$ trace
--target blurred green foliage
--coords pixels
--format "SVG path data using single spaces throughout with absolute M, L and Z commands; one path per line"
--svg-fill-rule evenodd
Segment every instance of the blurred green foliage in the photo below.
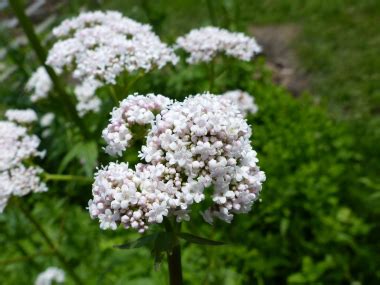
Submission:
M 379 36 L 375 19 L 379 19 L 380 5 L 373 0 L 359 1 L 245 1 L 241 0 L 205 1 L 123 1 L 119 0 L 97 5 L 95 1 L 70 1 L 70 5 L 63 7 L 57 21 L 78 13 L 80 7 L 116 9 L 137 20 L 151 23 L 162 38 L 169 42 L 190 29 L 212 23 L 235 30 L 242 30 L 250 25 L 295 22 L 304 29 L 295 47 L 311 80 L 311 94 L 304 94 L 297 98 L 272 82 L 263 58 L 257 59 L 254 64 L 219 58 L 214 93 L 238 88 L 252 93 L 259 107 L 259 114 L 247 118 L 253 127 L 252 142 L 259 155 L 261 168 L 266 172 L 267 178 L 260 200 L 249 214 L 237 216 L 231 224 L 217 223 L 212 226 L 205 224 L 200 217 L 194 214 L 192 222 L 185 225 L 187 231 L 217 240 L 224 240 L 228 245 L 214 248 L 184 244 L 183 263 L 185 284 L 378 284 L 380 280 L 379 209 L 380 197 L 379 170 L 379 156 L 380 122 L 378 114 L 379 100 Z M 77 184 L 54 183 L 47 193 L 30 195 L 22 199 L 52 237 L 87 284 L 164 284 L 168 283 L 166 264 L 156 271 L 148 251 L 143 249 L 119 250 L 112 246 L 137 238 L 137 234 L 120 229 L 114 232 L 99 230 L 97 222 L 90 219 L 85 207 L 91 195 L 90 187 Z M 30 284 L 39 272 L 52 265 L 61 266 L 19 210 L 11 203 L 0 217 L 0 284 Z M 96 165 L 105 164 L 111 159 L 102 152 L 102 140 L 83 143 L 61 117 L 52 125 L 51 136 L 42 141 L 49 154 L 41 165 L 49 171 L 91 176 L 92 171 Z M 208 89 L 207 68 L 201 65 L 189 67 L 182 63 L 175 68 L 154 72 L 139 80 L 133 91 L 161 93 L 179 99 Z M 22 87 L 35 66 L 31 66 L 27 54 L 31 52 L 27 46 L 11 51 L 19 60 L 18 70 L 7 83 L 0 86 L 2 108 L 29 106 Z M 106 104 L 100 115 L 86 117 L 86 124 L 99 132 L 105 125 L 112 105 Z M 60 106 L 38 106 L 37 110 L 41 113 Z M 131 150 L 127 158 L 133 163 L 136 159 Z M 103 89 L 100 95 L 106 98 L 108 90 Z

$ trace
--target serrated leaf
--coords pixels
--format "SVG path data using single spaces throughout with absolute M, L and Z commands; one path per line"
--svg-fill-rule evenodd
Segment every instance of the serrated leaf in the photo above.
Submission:
M 215 241 L 207 239 L 200 237 L 187 233 L 179 233 L 179 237 L 191 243 L 203 245 L 214 245 L 212 246 L 224 245 L 225 243 L 219 241 Z

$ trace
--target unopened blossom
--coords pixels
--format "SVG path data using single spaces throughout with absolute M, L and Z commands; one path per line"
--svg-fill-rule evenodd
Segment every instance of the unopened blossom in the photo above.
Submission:
M 0 121 L 0 198 L 0 213 L 4 210 L 7 202 L 11 195 L 20 196 L 24 196 L 31 192 L 44 192 L 48 190 L 44 182 L 42 182 L 40 177 L 42 172 L 42 169 L 36 166 L 23 164 L 25 161 L 29 161 L 36 157 L 42 157 L 45 153 L 38 150 L 38 148 L 40 141 L 38 137 L 34 135 L 29 135 L 26 128 L 7 121 Z
M 38 275 L 36 280 L 34 284 L 37 285 L 51 285 L 57 283 L 63 283 L 65 280 L 65 274 L 63 270 L 55 267 L 49 267 L 43 272 Z
M 50 78 L 44 67 L 39 67 L 32 75 L 28 81 L 26 85 L 26 90 L 31 93 L 31 101 L 34 102 L 38 101 L 47 97 L 52 88 L 52 83 Z
M 243 115 L 253 114 L 257 113 L 258 109 L 257 105 L 255 104 L 254 97 L 248 93 L 240 90 L 234 90 L 232 91 L 228 91 L 221 95 L 224 98 L 229 100 L 233 103 L 237 105 L 238 108 Z
M 257 198 L 266 175 L 259 169 L 257 155 L 250 144 L 251 129 L 236 106 L 221 97 L 208 94 L 201 94 L 187 98 L 184 102 L 177 102 L 170 104 L 155 116 L 147 136 L 146 143 L 142 148 L 139 156 L 143 161 L 132 170 L 126 163 L 112 163 L 97 173 L 93 187 L 93 199 L 88 203 L 91 216 L 99 219 L 101 228 L 106 229 L 116 229 L 120 223 L 126 228 L 133 228 L 141 232 L 145 231 L 150 224 L 162 223 L 164 217 L 175 216 L 177 221 L 190 220 L 189 214 L 193 204 L 201 203 L 207 198 L 213 202 L 205 212 L 201 213 L 206 221 L 211 223 L 215 217 L 230 223 L 234 214 L 248 212 Z
M 261 48 L 257 43 L 255 39 L 247 36 L 243 33 L 231 32 L 225 29 L 214 27 L 205 27 L 198 29 L 194 29 L 184 36 L 178 38 L 176 42 L 177 47 L 183 49 L 190 54 L 186 61 L 191 64 L 202 62 L 210 62 L 213 58 L 219 54 L 223 54 L 240 59 L 241 60 L 248 61 L 252 59 L 256 53 L 261 52 Z
M 52 31 L 58 40 L 50 50 L 48 54 L 47 63 L 60 73 L 66 69 L 70 71 L 73 78 L 83 83 L 75 92 L 79 101 L 78 110 L 83 113 L 87 112 L 86 108 L 97 110 L 99 102 L 94 100 L 95 90 L 105 84 L 116 84 L 116 77 L 123 72 L 131 73 L 140 71 L 147 72 L 153 69 L 159 69 L 168 64 L 176 64 L 178 59 L 172 48 L 160 41 L 159 37 L 153 31 L 150 25 L 142 24 L 123 16 L 120 12 L 109 11 L 103 12 L 97 11 L 82 13 L 76 17 L 64 21 Z
M 109 124 L 105 130 L 104 128 L 102 135 L 107 144 L 106 148 L 106 152 L 111 155 L 121 155 L 129 145 L 132 138 L 132 133 L 130 128 L 134 125 L 139 125 L 143 126 L 151 123 L 155 117 L 155 113 L 159 113 L 163 109 L 172 103 L 170 99 L 161 95 L 149 94 L 145 96 L 136 93 L 129 96 L 121 102 L 119 107 L 114 109 L 111 113 L 111 118 Z
M 21 124 L 29 124 L 34 122 L 38 120 L 37 115 L 35 111 L 31 109 L 8 109 L 5 114 L 5 116 L 7 119 L 7 120 L 15 122 Z

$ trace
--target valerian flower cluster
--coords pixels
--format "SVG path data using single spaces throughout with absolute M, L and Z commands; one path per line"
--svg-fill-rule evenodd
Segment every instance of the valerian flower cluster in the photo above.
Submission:
M 145 25 L 123 16 L 120 12 L 110 11 L 106 12 L 91 12 L 83 13 L 72 19 L 66 20 L 53 30 L 53 34 L 59 39 L 53 46 L 48 54 L 47 63 L 60 73 L 66 69 L 71 70 L 72 77 L 82 83 L 74 90 L 78 100 L 77 110 L 82 115 L 90 111 L 98 111 L 100 100 L 94 96 L 96 89 L 105 84 L 115 84 L 118 75 L 126 71 L 130 73 L 141 70 L 147 72 L 155 68 L 159 69 L 170 63 L 175 65 L 178 60 L 172 49 L 162 42 L 149 25 Z
M 211 200 L 211 206 L 201 214 L 207 222 L 212 223 L 215 217 L 230 223 L 234 214 L 248 212 L 257 198 L 266 175 L 257 167 L 258 159 L 250 143 L 251 129 L 236 105 L 226 98 L 209 94 L 201 94 L 189 97 L 182 102 L 174 102 L 166 101 L 161 105 L 154 102 L 164 102 L 161 95 L 155 96 L 151 94 L 144 100 L 142 95 L 130 96 L 122 102 L 120 107 L 113 111 L 109 126 L 104 133 L 118 140 L 108 140 L 111 147 L 107 146 L 108 153 L 121 155 L 134 135 L 128 129 L 130 123 L 147 125 L 148 121 L 151 126 L 146 138 L 146 144 L 142 146 L 139 156 L 142 161 L 132 170 L 127 163 L 112 163 L 97 172 L 93 186 L 93 199 L 89 201 L 89 210 L 92 218 L 98 218 L 102 229 L 116 229 L 119 224 L 143 232 L 148 229 L 150 224 L 162 223 L 164 217 L 174 216 L 178 221 L 190 219 L 191 205 L 207 200 Z M 128 100 L 141 102 L 132 113 Z M 142 110 L 141 120 L 137 119 L 140 113 L 138 108 Z M 150 106 L 145 100 L 151 100 Z M 156 116 L 151 110 L 157 111 Z M 119 119 L 116 124 L 114 117 Z
M 220 53 L 246 61 L 251 60 L 255 54 L 261 52 L 261 48 L 257 43 L 254 38 L 246 36 L 242 33 L 231 32 L 227 30 L 215 27 L 203 27 L 205 28 L 195 29 L 191 31 L 186 35 L 177 39 L 176 43 L 178 48 L 184 49 L 188 53 L 190 54 L 186 61 L 190 64 L 195 64 L 201 62 L 209 62 Z
M 24 196 L 31 192 L 43 192 L 47 191 L 46 185 L 40 178 L 42 171 L 40 167 L 32 165 L 31 160 L 36 157 L 40 157 L 44 156 L 44 152 L 39 151 L 38 148 L 40 141 L 37 136 L 28 134 L 27 128 L 10 121 L 0 121 L 0 205 L 0 213 L 2 213 L 9 199 L 12 195 L 19 196 Z M 36 118 L 36 115 L 31 115 L 33 111 L 29 110 L 24 111 L 20 110 L 7 111 L 9 117 L 16 121 L 20 121 L 24 123 L 29 120 Z

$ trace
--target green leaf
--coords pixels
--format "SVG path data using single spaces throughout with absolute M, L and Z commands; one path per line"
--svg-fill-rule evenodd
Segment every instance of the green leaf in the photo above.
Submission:
M 81 143 L 77 143 L 79 144 L 74 145 L 71 149 L 65 156 L 59 166 L 58 171 L 59 173 L 63 172 L 69 163 L 74 159 L 79 156 L 81 149 L 81 148 L 83 144 Z
M 95 167 L 96 167 L 98 156 L 98 149 L 97 144 L 94 140 L 90 142 L 84 143 L 83 149 L 82 149 L 80 154 L 80 158 L 84 166 L 84 169 L 87 175 L 90 176 L 92 175 Z
M 146 246 L 152 249 L 158 236 L 158 233 L 155 233 L 150 235 L 144 236 L 136 240 L 129 242 L 125 244 L 113 246 L 120 249 L 129 249 L 140 248 Z
M 200 237 L 187 233 L 181 233 L 180 232 L 179 237 L 191 243 L 203 245 L 211 245 L 215 246 L 222 245 L 226 244 L 224 242 L 216 241 L 211 240 Z
M 154 259 L 155 269 L 158 270 L 164 256 L 164 252 L 170 253 L 175 245 L 178 243 L 175 237 L 173 232 L 158 232 L 151 252 Z
M 91 141 L 89 142 L 82 142 L 75 145 L 70 150 L 63 159 L 59 167 L 58 171 L 59 173 L 63 172 L 69 163 L 75 159 L 76 159 L 83 164 L 84 172 L 85 170 L 86 175 L 91 176 L 95 167 L 96 167 L 98 156 L 98 152 L 97 145 L 95 141 Z

